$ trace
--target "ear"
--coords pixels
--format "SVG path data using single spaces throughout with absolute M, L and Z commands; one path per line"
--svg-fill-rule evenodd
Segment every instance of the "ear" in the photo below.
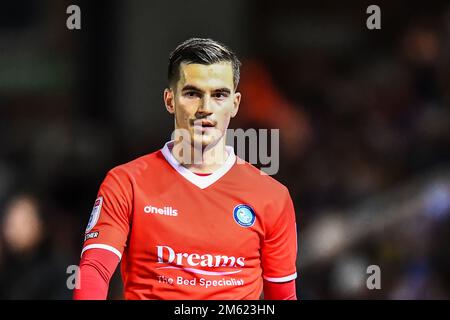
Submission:
M 239 92 L 235 92 L 234 97 L 234 99 L 233 103 L 234 107 L 231 113 L 231 118 L 234 118 L 236 115 L 238 111 L 241 99 L 241 93 Z
M 174 93 L 171 88 L 166 88 L 164 91 L 164 100 L 165 106 L 168 112 L 172 114 L 174 114 L 175 110 L 174 105 Z

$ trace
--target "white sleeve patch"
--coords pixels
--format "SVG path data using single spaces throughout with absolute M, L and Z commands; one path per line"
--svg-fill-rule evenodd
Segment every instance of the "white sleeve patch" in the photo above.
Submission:
M 87 227 L 85 232 L 87 233 L 92 230 L 92 229 L 96 224 L 98 221 L 101 211 L 103 201 L 103 197 L 98 197 L 100 198 L 97 198 L 94 204 Z

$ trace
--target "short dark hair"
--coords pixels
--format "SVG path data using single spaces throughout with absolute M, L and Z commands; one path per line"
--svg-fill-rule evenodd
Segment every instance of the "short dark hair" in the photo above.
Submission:
M 236 88 L 238 84 L 240 75 L 240 66 L 241 64 L 235 53 L 233 52 L 224 45 L 211 39 L 199 38 L 190 38 L 177 46 L 174 51 L 173 50 L 169 57 L 168 74 L 169 87 L 174 84 L 179 80 L 179 68 L 182 63 L 192 64 L 193 63 L 207 65 L 222 62 L 231 62 L 233 73 L 234 88 Z

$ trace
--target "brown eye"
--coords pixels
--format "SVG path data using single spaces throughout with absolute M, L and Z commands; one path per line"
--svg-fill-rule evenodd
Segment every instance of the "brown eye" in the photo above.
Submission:
M 190 97 L 197 97 L 199 94 L 197 92 L 193 91 L 189 91 L 185 93 L 185 96 Z
M 221 92 L 217 93 L 213 96 L 216 98 L 220 99 L 224 99 L 228 97 L 228 94 Z

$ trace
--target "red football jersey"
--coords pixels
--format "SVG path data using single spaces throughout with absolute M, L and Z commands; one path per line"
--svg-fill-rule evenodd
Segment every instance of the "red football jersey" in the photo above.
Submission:
M 82 252 L 92 248 L 100 248 L 112 251 L 121 259 L 121 269 L 126 299 L 258 299 L 262 291 L 263 279 L 275 282 L 286 282 L 296 278 L 297 243 L 295 214 L 292 200 L 286 187 L 243 160 L 236 157 L 232 148 L 227 146 L 228 159 L 220 169 L 207 176 L 197 175 L 180 165 L 170 151 L 170 147 L 173 142 L 169 142 L 160 150 L 114 168 L 107 175 L 101 186 L 86 230 L 85 241 Z

